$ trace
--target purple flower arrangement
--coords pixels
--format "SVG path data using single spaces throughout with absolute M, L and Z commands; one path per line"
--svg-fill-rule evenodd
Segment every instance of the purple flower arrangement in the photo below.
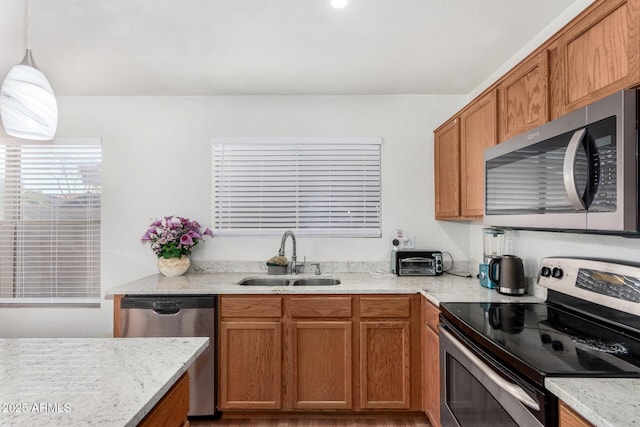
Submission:
M 205 236 L 213 237 L 212 231 L 207 227 L 203 233 L 199 223 L 183 217 L 173 216 L 168 216 L 160 220 L 156 220 L 150 224 L 149 228 L 141 238 L 142 244 L 151 243 L 151 248 L 159 258 L 179 258 L 183 255 L 189 256 L 193 247 L 199 243 Z

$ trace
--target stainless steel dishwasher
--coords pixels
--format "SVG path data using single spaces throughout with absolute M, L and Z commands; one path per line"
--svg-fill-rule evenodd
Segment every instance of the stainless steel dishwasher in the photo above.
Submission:
M 190 401 L 189 416 L 216 416 L 216 309 L 217 297 L 212 295 L 127 295 L 120 300 L 121 326 L 120 337 L 209 337 L 210 341 L 207 350 L 201 354 L 189 370 L 190 390 Z

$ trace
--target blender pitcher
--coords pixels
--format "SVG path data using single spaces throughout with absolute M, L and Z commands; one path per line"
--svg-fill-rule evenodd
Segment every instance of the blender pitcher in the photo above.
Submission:
M 505 233 L 503 229 L 489 228 L 483 228 L 483 262 L 479 266 L 479 278 L 481 286 L 482 286 L 492 289 L 498 287 L 489 277 L 489 264 L 492 258 L 504 255 L 504 243 Z

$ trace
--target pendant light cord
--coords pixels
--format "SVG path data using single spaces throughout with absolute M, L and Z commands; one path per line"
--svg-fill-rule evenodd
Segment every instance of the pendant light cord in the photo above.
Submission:
M 25 27 L 26 35 L 26 49 L 29 50 L 30 48 L 30 19 L 31 11 L 30 0 L 26 0 L 26 29 Z

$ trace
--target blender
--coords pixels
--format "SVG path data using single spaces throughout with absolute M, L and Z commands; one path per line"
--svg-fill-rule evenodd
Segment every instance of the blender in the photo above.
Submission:
M 489 277 L 489 264 L 492 258 L 503 256 L 505 234 L 504 230 L 493 228 L 483 228 L 483 262 L 479 266 L 479 279 L 481 286 L 482 286 L 492 289 L 498 287 Z

